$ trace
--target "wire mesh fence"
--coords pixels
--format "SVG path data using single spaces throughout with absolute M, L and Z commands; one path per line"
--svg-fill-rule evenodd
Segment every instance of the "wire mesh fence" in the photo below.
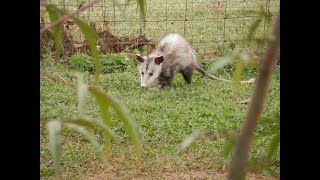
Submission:
M 136 1 L 118 0 L 100 0 L 98 3 L 82 12 L 78 15 L 87 22 L 94 22 L 96 27 L 100 29 L 109 29 L 114 36 L 135 36 L 143 34 L 151 38 L 153 42 L 157 42 L 165 33 L 172 32 L 176 32 L 185 36 L 186 38 L 198 52 L 212 52 L 220 46 L 231 43 L 241 48 L 244 40 L 249 31 L 251 25 L 257 18 L 257 12 L 261 7 L 272 14 L 274 20 L 280 7 L 280 0 L 171 0 L 146 0 L 146 16 L 145 27 L 140 19 L 139 8 Z M 49 4 L 53 4 L 62 9 L 70 11 L 75 10 L 87 1 L 73 0 L 49 0 Z M 265 32 L 269 32 L 273 23 L 267 23 L 264 21 L 259 26 L 257 30 L 257 36 Z M 83 39 L 79 30 L 76 27 L 70 30 L 76 35 L 79 40 Z M 48 23 L 48 17 L 44 20 Z

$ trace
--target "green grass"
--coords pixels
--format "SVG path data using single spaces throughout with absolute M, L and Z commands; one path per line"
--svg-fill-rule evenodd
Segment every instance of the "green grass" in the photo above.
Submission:
M 239 129 L 247 109 L 247 105 L 236 103 L 247 98 L 252 94 L 252 85 L 241 85 L 239 97 L 230 83 L 214 81 L 207 78 L 201 78 L 199 73 L 194 73 L 192 85 L 187 85 L 180 74 L 176 76 L 170 88 L 159 91 L 147 90 L 141 90 L 138 67 L 129 65 L 126 70 L 102 75 L 100 85 L 103 90 L 121 100 L 129 109 L 133 117 L 137 122 L 142 140 L 142 173 L 149 177 L 160 177 L 163 172 L 173 171 L 200 170 L 223 170 L 230 160 L 223 156 L 223 146 L 228 138 L 230 133 L 235 132 Z M 53 163 L 48 147 L 48 133 L 45 125 L 50 119 L 68 117 L 77 114 L 77 97 L 76 90 L 43 77 L 41 77 L 40 82 L 40 118 L 40 164 L 41 179 L 54 179 Z M 102 162 L 99 154 L 89 142 L 79 134 L 64 127 L 62 141 L 62 169 L 63 177 L 70 179 L 76 179 L 95 176 L 102 173 L 106 167 Z M 251 154 L 250 170 L 261 173 L 262 169 L 257 166 L 254 161 L 264 162 L 274 130 L 280 129 L 274 114 L 280 110 L 280 66 L 277 66 L 274 71 L 261 121 L 258 126 Z M 113 143 L 111 148 L 113 156 L 113 172 L 123 177 L 129 177 L 135 167 L 133 156 L 133 147 L 122 124 L 112 113 L 111 115 L 114 125 L 113 129 L 120 137 L 119 141 Z M 67 81 L 75 83 L 77 79 L 73 75 L 77 69 L 71 69 L 68 64 L 53 65 L 51 58 L 41 60 L 40 65 L 42 70 L 59 74 Z M 178 147 L 185 137 L 191 134 L 193 128 L 200 130 L 200 137 L 183 153 L 179 152 Z M 280 174 L 280 157 L 278 148 L 276 155 L 265 165 L 275 173 Z M 89 97 L 86 111 L 88 115 L 99 118 L 99 108 L 95 102 L 93 97 Z M 220 69 L 215 75 L 227 78 L 232 78 L 231 67 Z M 246 66 L 243 79 L 255 77 L 256 73 L 255 69 Z M 94 81 L 94 74 L 87 71 L 82 71 L 85 82 Z M 102 132 L 94 131 L 102 144 Z
M 237 94 L 231 83 L 212 81 L 207 78 L 200 78 L 199 74 L 195 73 L 192 85 L 187 85 L 180 74 L 175 77 L 172 87 L 159 91 L 143 90 L 139 87 L 140 83 L 137 64 L 124 59 L 117 55 L 102 55 L 102 64 L 101 89 L 121 100 L 129 109 L 139 128 L 142 139 L 142 160 L 141 171 L 136 171 L 133 157 L 133 147 L 123 126 L 115 114 L 111 114 L 111 118 L 114 123 L 113 130 L 119 135 L 120 139 L 112 143 L 113 167 L 111 172 L 124 179 L 131 178 L 133 174 L 150 177 L 162 177 L 164 172 L 189 171 L 224 170 L 229 161 L 229 157 L 223 157 L 223 148 L 231 134 L 239 130 L 248 106 L 237 102 L 248 98 L 252 92 L 252 85 L 242 85 Z M 220 8 L 213 10 L 217 2 L 205 1 L 188 1 L 187 14 L 185 14 L 186 3 L 176 0 L 167 6 L 164 1 L 147 0 L 147 18 L 146 29 L 142 30 L 156 42 L 165 32 L 173 31 L 184 34 L 194 47 L 200 52 L 207 52 L 224 55 L 231 51 L 252 51 L 254 47 L 248 47 L 242 42 L 233 40 L 245 38 L 252 23 L 256 18 L 243 16 L 255 15 L 244 10 L 256 10 L 266 1 L 229 1 Z M 48 133 L 45 125 L 51 119 L 69 117 L 77 113 L 77 97 L 76 90 L 54 82 L 41 76 L 41 94 L 40 98 L 41 114 L 40 129 L 41 133 L 40 142 L 40 171 L 42 179 L 54 179 L 53 163 L 48 147 Z M 270 142 L 275 134 L 279 129 L 279 120 L 274 115 L 279 112 L 280 106 L 279 84 L 280 67 L 276 66 L 274 72 L 261 121 L 258 126 L 249 161 L 249 170 L 255 172 L 262 173 L 264 167 L 279 175 L 280 171 L 280 161 L 279 148 L 272 160 L 266 161 Z M 67 179 L 77 179 L 85 177 L 93 177 L 106 171 L 106 167 L 95 148 L 81 135 L 69 129 L 63 128 L 61 165 L 63 177 Z M 140 34 L 140 23 L 136 4 L 132 4 L 127 7 L 125 15 L 118 11 L 113 12 L 111 1 L 101 1 L 96 7 L 90 8 L 81 14 L 85 20 L 96 21 L 97 26 L 102 26 L 103 17 L 105 12 L 107 20 L 116 21 L 110 23 L 110 31 L 117 36 Z M 85 82 L 92 82 L 94 78 L 94 65 L 89 63 L 87 55 L 79 54 L 72 57 L 73 61 L 54 66 L 50 54 L 48 59 L 41 60 L 41 70 L 59 74 L 69 82 L 77 83 L 74 73 L 78 70 L 83 73 Z M 186 137 L 192 133 L 193 129 L 199 130 L 200 134 L 198 139 L 183 153 L 179 152 L 178 146 Z M 87 114 L 96 118 L 100 118 L 99 108 L 95 102 L 94 97 L 90 97 L 86 109 Z M 232 80 L 233 67 L 229 65 L 214 74 Z M 256 69 L 245 66 L 243 79 L 249 79 L 256 76 Z M 257 30 L 258 34 L 270 30 L 269 25 L 262 22 Z M 275 16 L 278 9 L 279 0 L 271 1 L 271 11 Z M 103 143 L 102 132 L 95 130 L 94 134 L 98 137 L 100 143 Z M 212 59 L 202 63 L 207 70 Z M 79 35 L 79 30 L 75 27 L 71 32 Z M 72 0 L 67 2 L 76 6 L 76 1 Z M 235 44 L 235 49 L 229 48 Z M 50 1 L 57 4 L 56 0 Z M 104 5 L 106 9 L 99 7 Z M 226 40 L 225 44 L 220 40 Z

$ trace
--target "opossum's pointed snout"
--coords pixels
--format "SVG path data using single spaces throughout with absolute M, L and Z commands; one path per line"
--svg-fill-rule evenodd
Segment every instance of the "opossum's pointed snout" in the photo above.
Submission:
M 145 89 L 147 86 L 146 84 L 141 84 L 141 88 Z

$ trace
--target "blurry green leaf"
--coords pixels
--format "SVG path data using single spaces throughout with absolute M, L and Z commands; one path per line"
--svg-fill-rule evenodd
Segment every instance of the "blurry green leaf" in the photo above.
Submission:
M 276 151 L 276 150 L 280 143 L 280 133 L 278 132 L 272 139 L 269 146 L 267 158 L 270 160 L 272 156 L 273 156 Z
M 241 53 L 239 54 L 238 55 L 238 59 L 239 57 L 241 61 L 242 60 L 244 62 L 248 63 L 250 59 L 249 55 L 246 53 Z
M 234 56 L 232 55 L 229 55 L 222 57 L 214 61 L 213 62 L 210 67 L 208 71 L 208 72 L 213 73 L 214 73 L 218 70 L 222 68 L 227 65 L 231 64 L 233 61 Z
M 98 142 L 93 134 L 92 134 L 79 125 L 68 123 L 65 124 L 65 125 L 70 128 L 74 129 L 75 130 L 81 134 L 96 148 L 100 154 L 102 158 L 105 162 L 107 162 L 106 157 L 103 151 L 103 149 Z
M 101 111 L 102 116 L 104 123 L 108 125 L 109 126 L 113 125 L 112 124 L 111 120 L 110 119 L 109 109 L 111 101 L 109 101 L 106 97 L 105 98 L 106 94 L 102 92 L 98 92 L 94 91 L 91 90 L 91 92 L 94 96 L 96 99 Z
M 78 79 L 78 109 L 79 115 L 83 115 L 84 113 L 84 109 L 86 101 L 86 98 L 88 91 L 87 85 L 83 82 L 83 78 L 81 74 L 80 73 L 76 73 L 76 75 Z
M 235 145 L 235 142 L 233 141 L 229 141 L 231 140 L 227 141 L 224 145 L 223 150 L 223 155 L 224 157 L 228 157 L 232 152 Z
M 112 126 L 112 123 L 110 119 L 109 109 L 110 105 L 110 101 L 108 101 L 103 93 L 92 93 L 96 99 L 97 102 L 100 108 L 101 114 L 102 114 L 102 118 L 105 124 L 109 125 L 107 126 Z M 108 134 L 104 133 L 103 136 L 104 141 L 105 145 L 107 158 L 110 160 L 111 158 L 111 138 Z
M 104 154 L 104 158 L 106 155 L 109 160 L 110 158 L 110 152 L 111 142 L 112 138 L 113 138 L 117 137 L 115 133 L 109 128 L 109 125 L 107 125 L 99 121 L 88 118 L 83 117 L 80 117 L 76 118 L 72 118 L 66 119 L 65 118 L 64 123 L 71 125 L 73 124 L 82 126 L 90 128 L 95 128 L 96 126 L 101 128 L 104 130 L 103 133 L 104 141 L 106 149 L 106 154 Z
M 191 143 L 195 141 L 199 135 L 199 132 L 196 130 L 194 130 L 191 135 L 190 135 L 184 139 L 184 140 L 180 145 L 180 151 L 184 151 L 187 150 L 185 149 L 189 147 Z
M 73 20 L 77 25 L 86 38 L 89 46 L 91 50 L 93 56 L 95 60 L 95 84 L 98 85 L 101 72 L 101 64 L 98 51 L 95 43 L 98 37 L 98 34 L 92 29 L 90 27 L 87 23 L 83 21 L 76 17 L 73 17 Z
M 243 61 L 241 60 L 237 60 L 235 64 L 234 75 L 234 86 L 236 91 L 239 92 L 240 83 L 241 77 L 242 79 L 243 69 Z
M 87 117 L 78 117 L 74 118 L 67 118 L 62 120 L 63 123 L 74 124 L 82 126 L 93 129 L 93 128 L 98 127 L 102 129 L 106 134 L 107 132 L 109 136 L 113 138 L 116 138 L 117 136 L 107 125 L 97 120 L 92 119 Z
M 230 133 L 229 137 L 223 147 L 223 155 L 224 157 L 228 157 L 232 152 L 235 146 L 236 138 L 236 134 L 237 133 L 234 132 Z
M 51 152 L 55 168 L 55 172 L 57 177 L 59 176 L 60 169 L 60 165 L 61 147 L 61 143 L 61 122 L 57 120 L 52 120 L 47 123 L 47 125 L 49 133 L 49 148 Z
M 258 20 L 257 18 L 249 29 L 249 32 L 247 38 L 250 43 L 254 38 L 254 35 L 258 27 L 262 21 L 260 16 L 259 15 Z
M 249 32 L 247 38 L 249 42 L 250 42 L 255 39 L 254 36 L 255 33 L 257 29 L 261 23 L 263 19 L 264 19 L 267 24 L 270 24 L 272 20 L 272 13 L 266 11 L 264 7 L 262 6 L 261 6 L 259 11 L 252 11 L 252 13 L 258 14 L 258 16 L 256 20 L 254 22 L 249 29 Z
M 60 49 L 62 41 L 63 25 L 62 24 L 55 26 L 53 29 L 54 38 L 55 46 L 55 62 L 58 62 L 60 53 Z M 46 5 L 46 8 L 49 14 L 50 21 L 53 22 L 54 22 L 60 18 L 61 16 L 60 10 L 54 5 L 50 4 L 51 5 Z
M 100 98 L 103 97 L 104 101 L 108 102 L 112 108 L 119 117 L 119 119 L 123 122 L 125 127 L 128 132 L 129 136 L 131 139 L 134 145 L 135 152 L 138 154 L 140 154 L 140 143 L 137 126 L 135 122 L 131 117 L 127 108 L 119 101 L 111 96 L 98 89 L 94 86 L 89 86 L 89 91 L 96 96 Z
M 251 66 L 256 68 L 259 60 L 258 59 L 257 57 L 251 56 L 249 58 L 248 64 L 251 65 Z

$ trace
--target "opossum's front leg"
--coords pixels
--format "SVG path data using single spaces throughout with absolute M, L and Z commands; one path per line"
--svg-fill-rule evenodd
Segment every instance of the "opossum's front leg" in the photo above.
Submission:
M 167 87 L 165 86 L 170 86 L 173 78 L 173 76 L 166 76 L 160 75 L 159 78 L 159 84 L 156 86 L 160 89 L 161 88 Z

